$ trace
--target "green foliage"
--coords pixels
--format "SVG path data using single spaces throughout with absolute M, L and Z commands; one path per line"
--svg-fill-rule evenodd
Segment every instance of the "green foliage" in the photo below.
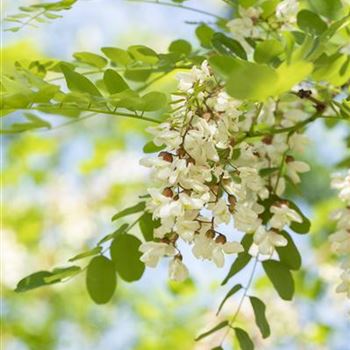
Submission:
M 84 93 L 86 93 L 93 96 L 100 97 L 102 96 L 100 92 L 96 87 L 89 79 L 82 75 L 74 71 L 67 65 L 62 64 L 61 67 L 63 73 L 66 80 L 67 86 L 70 90 L 74 92 L 74 91 Z
M 237 292 L 243 288 L 241 284 L 236 284 L 235 286 L 231 288 L 227 294 L 226 294 L 224 298 L 220 304 L 216 314 L 217 315 L 219 314 L 226 301 L 232 296 L 237 293 Z
M 60 282 L 65 279 L 71 277 L 82 271 L 79 266 L 71 266 L 66 268 L 55 268 L 52 272 L 46 271 L 40 271 L 32 274 L 26 277 L 19 281 L 15 290 L 17 292 L 25 292 L 29 290 L 48 285 Z
M 77 59 L 79 61 L 88 65 L 93 66 L 99 68 L 103 68 L 107 65 L 108 61 L 103 57 L 99 55 L 93 53 L 87 52 L 77 52 L 73 54 L 73 57 Z
M 258 63 L 264 63 L 268 64 L 270 63 L 281 55 L 284 51 L 283 45 L 278 41 L 273 39 L 269 39 L 258 43 L 256 46 L 254 53 L 254 60 Z
M 226 320 L 221 322 L 209 330 L 201 334 L 194 339 L 197 341 L 198 341 L 206 337 L 219 330 L 228 326 L 229 324 L 230 323 Z
M 277 292 L 282 299 L 287 300 L 292 300 L 294 293 L 294 282 L 293 277 L 289 269 L 282 263 L 278 261 L 274 260 L 265 260 L 262 264 L 266 274 L 272 283 Z
M 125 80 L 121 77 L 119 73 L 112 69 L 107 69 L 104 73 L 103 80 L 107 90 L 110 94 L 114 94 L 122 92 L 129 89 L 129 87 Z
M 172 42 L 169 47 L 169 52 L 176 53 L 176 54 L 188 56 L 192 52 L 192 48 L 191 44 L 187 41 L 182 39 L 180 39 Z
M 222 33 L 217 32 L 213 35 L 212 40 L 212 44 L 215 50 L 220 54 L 232 56 L 236 56 L 237 57 L 245 60 L 247 59 L 247 55 L 244 49 L 240 43 L 238 41 L 228 37 Z
M 160 146 L 155 145 L 153 142 L 154 141 L 149 141 L 144 145 L 143 150 L 144 153 L 153 153 L 158 152 L 164 149 L 164 145 Z
M 113 241 L 110 248 L 110 252 L 112 260 L 115 264 L 115 268 L 119 275 L 122 279 L 128 282 L 139 280 L 142 276 L 145 268 L 144 264 L 140 261 L 141 253 L 139 252 L 139 248 L 142 242 L 134 236 L 127 234 L 119 234 Z
M 234 276 L 239 272 L 249 263 L 251 259 L 251 255 L 248 253 L 249 249 L 252 244 L 252 236 L 248 234 L 243 237 L 241 243 L 243 246 L 245 251 L 240 253 L 239 253 L 237 257 L 231 266 L 229 271 L 227 275 L 223 281 L 222 280 L 222 285 L 224 285 Z
M 140 218 L 139 222 L 139 226 L 145 240 L 148 241 L 152 240 L 154 236 L 153 233 L 154 229 L 158 226 L 159 223 L 156 221 L 152 219 L 152 214 L 145 212 Z
M 89 264 L 87 268 L 86 277 L 86 286 L 89 294 L 93 301 L 97 304 L 104 304 L 108 302 L 112 297 L 115 291 L 117 280 L 116 274 L 113 262 L 104 256 L 97 256 L 92 259 Z
M 141 212 L 142 211 L 145 209 L 145 202 L 140 202 L 135 205 L 131 207 L 125 209 L 117 213 L 112 217 L 112 221 L 115 221 L 125 216 L 126 216 Z
M 263 338 L 266 338 L 270 336 L 270 327 L 267 320 L 265 312 L 266 308 L 264 302 L 259 299 L 260 298 L 250 296 L 249 298 L 254 312 L 255 318 L 256 323 L 258 327 L 259 328 Z
M 243 350 L 254 350 L 254 344 L 249 336 L 247 332 L 240 328 L 236 327 L 234 329 L 236 337 L 237 337 L 240 347 Z
M 301 266 L 302 262 L 301 256 L 291 236 L 285 231 L 281 231 L 280 234 L 284 236 L 287 240 L 288 242 L 286 246 L 282 247 L 277 247 L 276 250 L 278 254 L 280 261 L 290 269 L 293 270 L 299 270 Z
M 13 32 L 16 32 L 26 26 L 36 27 L 36 24 L 40 23 L 44 23 L 54 19 L 61 18 L 62 16 L 56 13 L 66 10 L 69 10 L 78 0 L 60 0 L 62 1 L 40 3 L 27 6 L 23 6 L 19 7 L 20 13 L 6 17 L 5 20 L 9 22 L 18 24 L 19 25 L 14 27 L 10 27 L 6 30 Z
M 102 247 L 98 246 L 94 248 L 76 255 L 76 256 L 73 257 L 69 259 L 69 262 L 71 262 L 82 259 L 88 257 L 96 255 L 102 252 Z
M 321 34 L 327 29 L 327 25 L 318 15 L 311 11 L 307 10 L 303 10 L 299 12 L 297 17 L 297 21 L 299 28 L 305 32 L 309 33 L 313 35 L 319 35 Z
M 202 24 L 197 27 L 195 32 L 197 37 L 200 42 L 201 46 L 205 48 L 211 48 L 212 44 L 212 39 L 215 32 L 212 28 L 205 24 Z

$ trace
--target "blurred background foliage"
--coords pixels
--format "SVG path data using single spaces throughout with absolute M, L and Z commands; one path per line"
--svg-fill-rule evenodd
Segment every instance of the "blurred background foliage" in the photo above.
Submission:
M 1 312 L 4 350 L 130 349 L 141 350 L 210 349 L 219 333 L 202 343 L 195 343 L 193 339 L 198 332 L 217 322 L 215 312 L 221 299 L 230 287 L 219 288 L 220 281 L 227 272 L 228 264 L 220 272 L 209 263 L 192 262 L 192 279 L 181 284 L 167 283 L 166 264 L 147 272 L 142 280 L 131 285 L 121 282 L 112 302 L 105 306 L 94 305 L 89 299 L 81 276 L 61 285 L 40 289 L 24 294 L 16 294 L 12 291 L 19 279 L 34 271 L 64 265 L 70 257 L 94 244 L 102 237 L 115 229 L 110 219 L 117 210 L 136 202 L 138 194 L 143 194 L 147 185 L 147 172 L 138 164 L 143 144 L 147 141 L 146 122 L 117 119 L 113 117 L 97 116 L 83 121 L 45 131 L 28 132 L 2 138 L 2 187 L 4 203 L 2 210 L 2 307 Z M 303 177 L 303 182 L 297 190 L 290 188 L 290 193 L 298 193 L 303 196 L 302 206 L 312 219 L 312 233 L 307 237 L 301 236 L 295 237 L 303 256 L 304 269 L 295 275 L 298 295 L 293 302 L 280 301 L 265 277 L 258 277 L 252 294 L 258 294 L 265 302 L 273 336 L 263 342 L 255 328 L 249 304 L 245 305 L 239 322 L 252 331 L 258 349 L 315 349 L 348 350 L 349 306 L 343 296 L 336 295 L 334 291 L 339 273 L 326 238 L 333 228 L 328 216 L 339 204 L 329 189 L 329 177 L 335 165 L 350 153 L 345 141 L 350 129 L 342 123 L 328 128 L 322 122 L 318 122 L 307 131 L 312 140 L 305 157 L 312 167 L 312 171 Z M 171 40 L 185 38 L 197 46 L 193 25 L 184 23 L 185 20 L 210 23 L 209 17 L 172 8 L 129 3 L 121 0 L 81 0 L 61 18 L 50 24 L 42 24 L 38 29 L 26 28 L 16 33 L 5 33 L 2 51 L 2 70 L 10 73 L 15 60 L 51 57 L 69 59 L 74 51 L 86 50 L 97 51 L 103 46 L 125 46 L 142 43 L 158 50 L 166 49 Z M 217 0 L 192 1 L 188 4 L 226 15 L 225 2 Z M 31 4 L 32 0 L 4 0 L 3 5 L 3 17 L 15 11 L 18 6 Z M 171 75 L 159 81 L 154 89 L 171 91 L 177 83 Z M 223 314 L 232 314 L 237 301 L 234 297 L 224 308 Z M 237 275 L 235 282 L 245 280 L 244 272 Z

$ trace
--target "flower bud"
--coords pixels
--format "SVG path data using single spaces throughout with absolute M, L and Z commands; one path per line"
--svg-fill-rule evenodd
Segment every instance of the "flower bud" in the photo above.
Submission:
M 165 197 L 173 198 L 171 197 L 173 197 L 173 193 L 172 189 L 168 187 L 169 188 L 165 188 L 162 193 Z
M 273 140 L 273 136 L 272 135 L 268 135 L 266 136 L 262 139 L 262 142 L 267 145 L 271 145 Z
M 229 203 L 234 206 L 237 202 L 236 197 L 232 195 L 229 195 L 228 198 Z
M 207 234 L 205 234 L 207 238 L 212 239 L 215 237 L 215 231 L 213 229 L 209 229 L 206 233 Z
M 287 155 L 285 159 L 286 163 L 289 163 L 294 161 L 295 160 L 293 156 L 289 155 Z
M 209 121 L 210 120 L 212 116 L 211 113 L 207 112 L 206 112 L 202 115 L 203 119 L 206 119 L 204 120 Z
M 162 158 L 163 160 L 168 162 L 171 163 L 173 162 L 173 155 L 171 153 L 162 151 L 163 152 L 160 152 L 158 156 Z
M 172 243 L 176 242 L 179 237 L 180 236 L 176 233 L 174 232 L 170 234 L 169 239 Z
M 220 234 L 215 240 L 215 242 L 221 244 L 225 244 L 227 241 L 226 237 L 224 235 Z
M 186 156 L 186 152 L 184 148 L 180 148 L 176 151 L 177 155 L 181 158 L 184 158 Z

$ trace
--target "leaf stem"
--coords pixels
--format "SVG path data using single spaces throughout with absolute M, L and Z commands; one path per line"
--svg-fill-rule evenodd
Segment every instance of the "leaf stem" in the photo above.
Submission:
M 236 311 L 230 321 L 229 320 L 228 328 L 223 337 L 221 341 L 220 346 L 222 346 L 232 326 L 236 320 L 237 317 L 242 307 L 245 298 L 247 297 L 249 289 L 251 285 L 256 271 L 257 265 L 259 261 L 259 252 L 255 257 L 253 267 L 246 286 L 244 288 L 244 292 L 241 298 Z

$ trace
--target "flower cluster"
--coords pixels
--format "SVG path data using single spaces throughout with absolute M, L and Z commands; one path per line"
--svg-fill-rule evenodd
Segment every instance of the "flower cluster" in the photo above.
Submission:
M 263 1 L 259 4 L 254 4 L 254 6 L 246 8 L 242 6 L 239 6 L 238 11 L 238 16 L 230 21 L 229 21 L 227 25 L 230 31 L 234 34 L 234 38 L 238 40 L 249 52 L 251 48 L 246 40 L 247 38 L 262 39 L 264 40 L 269 38 L 271 33 L 277 30 L 281 31 L 292 30 L 296 25 L 296 21 L 299 5 L 297 0 L 282 0 L 276 7 L 274 13 L 266 13 L 266 7 L 258 5 L 263 5 Z
M 330 240 L 332 243 L 332 248 L 334 252 L 345 257 L 345 258 L 341 266 L 343 270 L 341 277 L 341 282 L 335 290 L 340 293 L 347 293 L 348 298 L 350 298 L 350 171 L 349 169 L 347 175 L 343 176 L 340 174 L 334 174 L 331 184 L 333 188 L 339 191 L 339 198 L 345 203 L 345 207 L 336 211 L 333 215 L 333 217 L 337 224 L 336 231 L 330 236 Z
M 141 164 L 151 169 L 153 187 L 148 190 L 147 210 L 161 223 L 154 231 L 154 241 L 143 243 L 140 249 L 143 254 L 141 259 L 147 266 L 155 267 L 160 259 L 165 256 L 172 257 L 169 270 L 171 279 L 184 280 L 188 273 L 179 248 L 180 241 L 190 244 L 195 258 L 213 261 L 219 268 L 224 265 L 225 255 L 239 253 L 244 249 L 237 240 L 240 231 L 246 234 L 252 234 L 260 254 L 272 255 L 276 247 L 287 245 L 287 240 L 279 232 L 293 222 L 301 222 L 302 218 L 296 211 L 288 206 L 288 202 L 280 198 L 286 188 L 286 179 L 295 184 L 300 181 L 299 174 L 308 171 L 309 167 L 306 163 L 296 160 L 292 154 L 302 152 L 307 140 L 305 136 L 296 132 L 283 133 L 284 124 L 292 125 L 296 122 L 290 120 L 288 114 L 279 113 L 277 103 L 271 100 L 266 105 L 249 102 L 241 102 L 230 97 L 215 79 L 206 61 L 199 67 L 195 67 L 189 72 L 179 74 L 179 90 L 173 97 L 173 112 L 168 120 L 156 127 L 149 128 L 155 145 L 165 147 L 157 156 L 141 159 Z M 250 134 L 259 125 L 271 124 L 277 133 L 254 137 Z M 232 233 L 229 237 L 223 234 L 223 229 L 231 228 Z

